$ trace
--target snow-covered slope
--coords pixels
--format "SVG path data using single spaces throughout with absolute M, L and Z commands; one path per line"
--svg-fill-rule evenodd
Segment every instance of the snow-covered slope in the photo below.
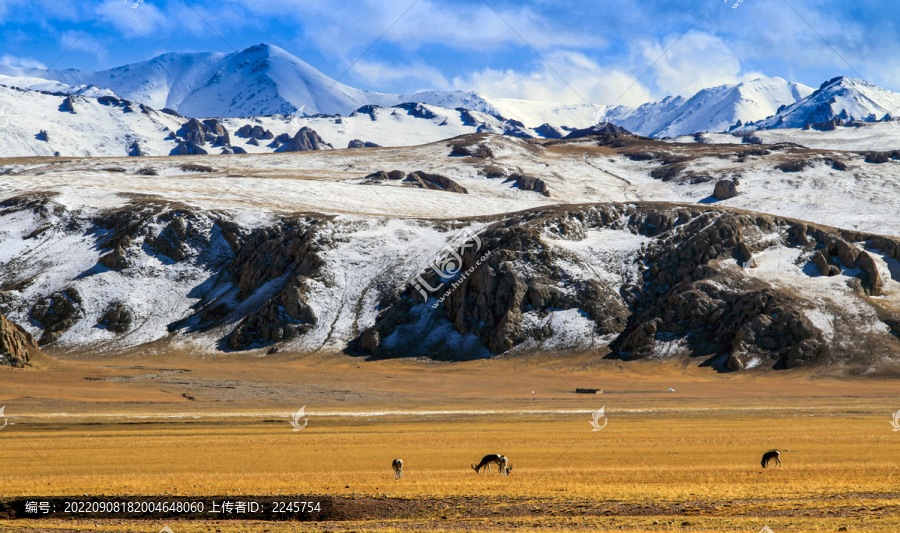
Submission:
M 877 86 L 862 80 L 846 77 L 837 77 L 824 83 L 814 92 L 805 98 L 781 110 L 773 116 L 752 125 L 749 129 L 792 128 L 801 128 L 808 124 L 824 122 L 836 118 L 871 122 L 900 116 L 900 94 Z
M 339 83 L 282 49 L 272 45 L 260 44 L 235 53 L 167 53 L 146 61 L 97 72 L 84 72 L 75 70 L 43 71 L 4 66 L 0 70 L 6 76 L 38 76 L 71 85 L 90 84 L 110 89 L 120 96 L 158 109 L 169 108 L 191 117 L 220 116 L 247 116 L 279 113 L 292 114 L 304 105 L 306 113 L 347 113 L 365 104 L 389 105 L 396 103 L 396 96 L 360 90 Z
M 743 123 L 754 122 L 775 114 L 779 107 L 795 103 L 812 93 L 813 89 L 803 85 L 775 77 L 758 79 L 734 85 L 726 85 L 702 90 L 689 99 L 671 97 L 633 109 L 611 110 L 608 116 L 610 121 L 631 131 L 653 137 L 672 137 L 702 131 L 716 132 L 728 130 L 739 121 Z

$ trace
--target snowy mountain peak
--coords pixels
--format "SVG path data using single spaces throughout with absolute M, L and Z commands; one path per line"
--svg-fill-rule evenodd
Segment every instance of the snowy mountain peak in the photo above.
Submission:
M 805 98 L 781 109 L 773 116 L 748 126 L 749 129 L 792 128 L 802 128 L 808 125 L 823 123 L 839 118 L 845 121 L 861 121 L 872 122 L 900 116 L 900 94 L 896 93 L 860 79 L 843 76 L 839 76 L 824 82 L 820 87 Z

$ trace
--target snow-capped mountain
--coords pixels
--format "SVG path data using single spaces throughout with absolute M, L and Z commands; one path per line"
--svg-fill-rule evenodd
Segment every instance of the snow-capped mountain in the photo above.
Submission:
M 242 117 L 281 114 L 340 114 L 346 116 L 363 105 L 392 106 L 407 102 L 417 102 L 450 109 L 463 108 L 521 122 L 526 127 L 535 128 L 545 123 L 558 127 L 585 128 L 605 115 L 608 120 L 642 135 L 662 137 L 702 131 L 723 131 L 738 121 L 753 122 L 773 114 L 780 106 L 792 104 L 812 92 L 810 88 L 778 78 L 770 78 L 704 90 L 690 98 L 670 97 L 635 108 L 594 104 L 565 104 L 490 97 L 471 91 L 429 91 L 400 95 L 361 90 L 340 83 L 277 46 L 261 44 L 233 53 L 167 53 L 146 61 L 97 72 L 69 70 L 45 71 L 0 65 L 0 84 L 81 95 L 87 87 L 102 88 L 124 98 L 157 109 L 169 108 L 189 117 Z M 34 84 L 39 77 L 48 80 Z
M 900 116 L 900 94 L 877 86 L 862 80 L 846 77 L 836 77 L 824 83 L 811 94 L 795 103 L 787 106 L 774 115 L 751 125 L 748 129 L 801 128 L 809 124 L 822 123 L 836 118 L 872 122 Z
M 357 89 L 338 82 L 277 46 L 261 44 L 233 53 L 167 53 L 146 61 L 97 72 L 78 71 L 73 69 L 49 71 L 0 65 L 0 85 L 92 97 L 115 96 L 157 109 L 172 109 L 187 117 L 258 117 L 270 115 L 296 115 L 337 114 L 347 117 L 366 104 L 386 108 L 405 103 L 421 103 L 451 111 L 462 109 L 494 117 L 505 126 L 487 131 L 522 135 L 524 129 L 533 132 L 546 124 L 560 132 L 607 121 L 641 135 L 662 138 L 696 133 L 779 128 L 799 128 L 836 117 L 869 121 L 900 115 L 900 94 L 851 78 L 834 78 L 816 89 L 775 77 L 704 89 L 690 97 L 672 96 L 636 107 L 588 103 L 568 104 L 490 97 L 471 91 L 428 91 L 406 94 L 391 94 Z M 397 145 L 392 139 L 366 139 L 384 145 Z
M 658 102 L 648 103 L 633 109 L 621 108 L 610 110 L 608 117 L 610 121 L 631 131 L 653 137 L 672 137 L 702 131 L 718 132 L 727 130 L 738 122 L 744 123 L 758 121 L 775 114 L 780 107 L 798 102 L 811 94 L 813 89 L 801 84 L 774 77 L 757 79 L 732 85 L 725 85 L 701 90 L 688 100 L 682 97 L 668 97 Z

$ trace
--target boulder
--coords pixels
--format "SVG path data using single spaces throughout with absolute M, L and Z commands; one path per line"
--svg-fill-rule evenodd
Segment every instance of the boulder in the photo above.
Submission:
M 358 139 L 352 139 L 348 144 L 348 148 L 352 149 L 359 148 L 371 148 L 382 147 L 375 143 L 369 142 L 365 142 Z
M 128 264 L 126 257 L 125 251 L 121 245 L 117 245 L 113 251 L 100 257 L 99 263 L 113 270 L 119 271 L 127 268 Z
M 731 180 L 721 180 L 716 183 L 714 190 L 713 197 L 717 200 L 726 200 L 735 197 L 737 194 L 737 189 L 735 183 Z
M 518 189 L 537 192 L 545 196 L 550 196 L 550 194 L 546 184 L 544 181 L 533 176 L 518 173 L 514 173 L 509 176 L 506 181 L 513 181 Z
M 469 193 L 466 189 L 451 179 L 438 174 L 433 174 L 420 171 L 408 174 L 404 181 L 405 184 L 417 187 L 465 194 Z
M 328 149 L 333 149 L 332 145 L 325 143 L 319 135 L 313 130 L 307 127 L 303 127 L 295 134 L 293 138 L 277 150 L 280 152 L 291 152 L 308 151 Z
M 451 156 L 473 157 L 479 159 L 486 159 L 494 157 L 494 153 L 488 145 L 480 144 L 458 144 L 452 145 Z
M 735 351 L 732 351 L 725 363 L 725 368 L 731 371 L 737 371 L 744 370 L 745 364 L 740 357 Z
M 61 109 L 70 113 L 75 114 L 76 112 L 74 104 L 74 97 L 70 95 L 65 98 L 61 106 Z
M 868 295 L 875 296 L 879 296 L 883 294 L 883 281 L 873 257 L 867 252 L 862 251 L 858 254 L 856 266 L 863 271 L 865 277 L 864 282 L 864 287 Z
M 275 138 L 274 134 L 270 131 L 261 127 L 260 125 L 254 125 L 246 124 L 236 131 L 239 136 L 240 136 L 257 140 L 267 140 Z
M 170 153 L 169 155 L 208 155 L 208 152 L 197 144 L 191 141 L 181 141 Z
M 30 317 L 44 326 L 44 332 L 37 344 L 42 345 L 48 344 L 56 341 L 84 315 L 81 296 L 75 288 L 71 287 L 41 299 L 35 304 L 30 313 Z
M 133 315 L 130 309 L 121 302 L 113 302 L 106 308 L 98 324 L 104 327 L 109 331 L 116 333 L 124 333 L 130 329 L 133 321 Z
M 129 145 L 128 150 L 128 156 L 133 157 L 140 157 L 148 155 L 142 151 L 138 141 L 134 141 Z
M 30 356 L 29 351 L 37 349 L 37 344 L 31 335 L 19 325 L 14 323 L 0 313 L 0 354 L 5 354 L 5 357 L 0 357 L 0 364 L 4 364 L 21 368 L 25 363 L 29 361 Z
M 833 276 L 841 274 L 841 269 L 834 265 L 830 264 L 825 256 L 821 251 L 818 251 L 813 254 L 812 260 L 819 269 L 823 276 Z

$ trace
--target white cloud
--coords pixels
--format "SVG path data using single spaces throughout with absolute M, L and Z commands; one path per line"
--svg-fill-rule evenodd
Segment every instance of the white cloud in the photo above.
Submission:
M 520 46 L 526 43 L 538 49 L 550 49 L 556 47 L 575 48 L 601 45 L 604 41 L 595 35 L 574 33 L 543 17 L 526 7 L 494 11 L 483 2 L 455 3 L 437 2 L 433 0 L 420 0 L 413 5 L 410 0 L 364 0 L 342 3 L 320 0 L 230 0 L 246 8 L 252 15 L 291 17 L 304 24 L 304 37 L 313 41 L 320 50 L 346 58 L 363 50 L 378 39 L 409 50 L 416 50 L 429 45 L 443 45 L 458 49 L 490 51 L 508 44 Z
M 399 65 L 382 62 L 360 60 L 353 65 L 351 72 L 353 76 L 363 81 L 369 86 L 377 86 L 404 80 L 408 86 L 415 82 L 426 89 L 444 88 L 449 86 L 449 82 L 438 69 L 419 62 L 411 64 Z M 416 92 L 411 87 L 407 92 Z
M 545 55 L 547 63 L 542 62 L 538 68 L 529 72 L 520 72 L 513 70 L 503 70 L 485 69 L 468 76 L 453 78 L 453 87 L 462 90 L 476 90 L 489 96 L 572 103 L 593 103 L 631 105 L 638 105 L 652 99 L 652 94 L 641 82 L 635 82 L 635 77 L 619 69 L 605 68 L 578 52 L 555 52 Z
M 760 73 L 744 73 L 739 60 L 727 43 L 717 36 L 705 32 L 690 31 L 679 39 L 677 35 L 672 35 L 659 42 L 643 42 L 641 48 L 641 55 L 648 64 L 652 64 L 651 71 L 657 88 L 663 93 L 690 96 L 702 89 L 725 84 L 732 84 L 760 77 Z
M 109 0 L 96 7 L 96 13 L 103 16 L 104 23 L 110 24 L 126 38 L 137 37 L 145 37 L 157 32 L 166 22 L 166 17 L 158 8 L 148 1 L 142 0 Z
M 19 57 L 8 54 L 4 54 L 0 59 L 0 64 L 19 67 L 28 68 L 46 69 L 47 68 L 45 64 L 37 60 L 31 58 Z
M 104 61 L 108 54 L 104 46 L 98 41 L 85 32 L 71 30 L 63 32 L 60 36 L 60 45 L 62 49 L 67 52 L 72 51 L 80 51 L 87 52 L 93 55 L 100 61 Z

